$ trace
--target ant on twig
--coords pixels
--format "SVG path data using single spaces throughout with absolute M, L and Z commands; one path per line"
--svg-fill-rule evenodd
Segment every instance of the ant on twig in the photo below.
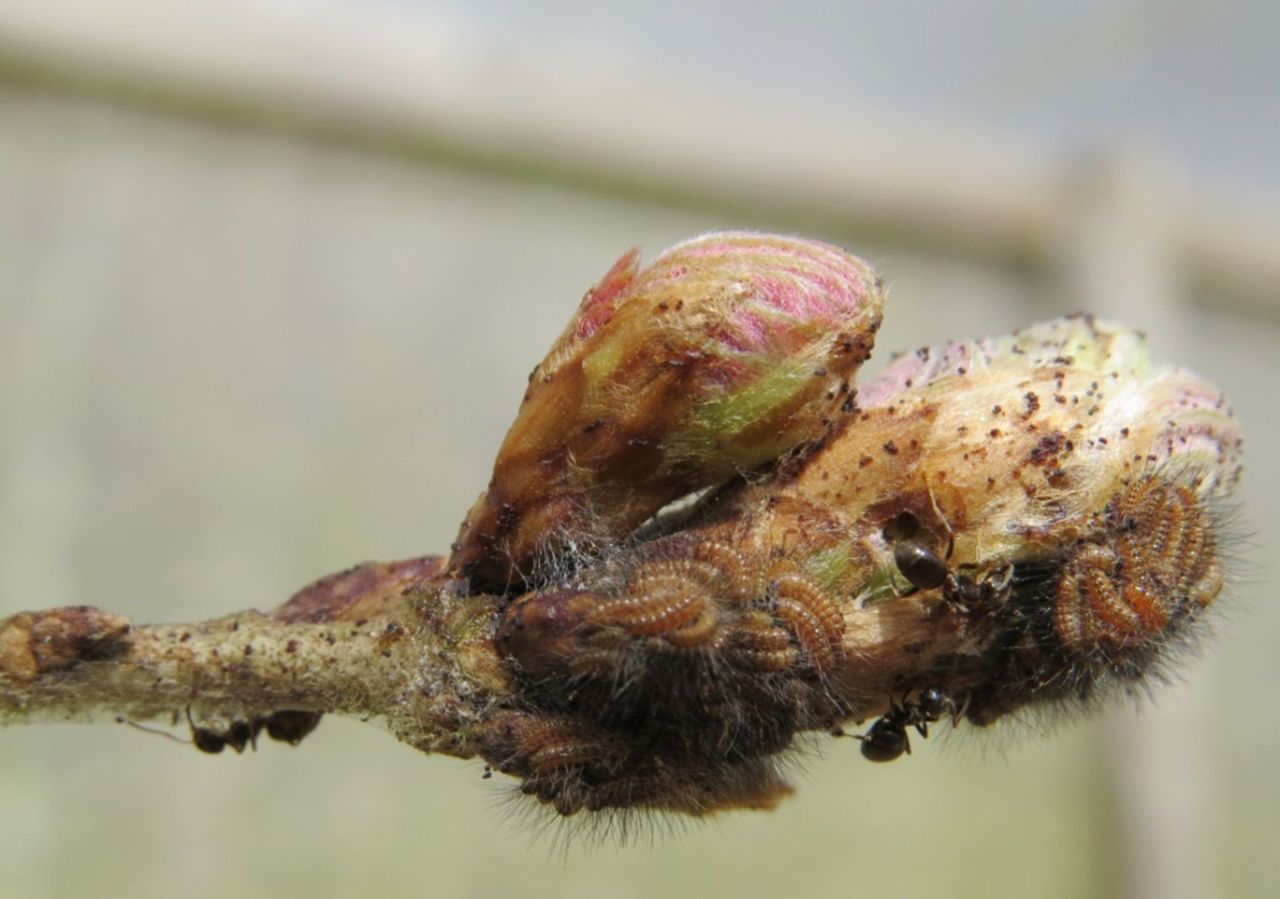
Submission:
M 861 751 L 864 758 L 874 762 L 888 762 L 911 752 L 907 729 L 912 727 L 925 739 L 928 735 L 928 725 L 939 721 L 946 715 L 950 714 L 954 720 L 959 714 L 953 699 L 941 689 L 934 687 L 922 691 L 915 700 L 908 700 L 906 695 L 900 703 L 891 703 L 889 710 L 882 716 L 873 722 L 866 733 L 855 737 L 861 742 Z

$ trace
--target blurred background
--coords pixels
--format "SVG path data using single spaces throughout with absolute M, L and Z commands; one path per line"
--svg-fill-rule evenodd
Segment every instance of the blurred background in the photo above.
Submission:
M 655 252 L 702 229 L 742 227 L 808 233 L 872 258 L 893 286 L 878 354 L 957 336 L 993 334 L 1079 308 L 1144 327 L 1158 357 L 1188 363 L 1234 399 L 1249 445 L 1235 576 L 1213 645 L 1157 703 L 1062 729 L 1049 740 L 1025 733 L 916 741 L 914 757 L 874 768 L 846 741 L 804 758 L 799 794 L 772 814 L 738 814 L 687 827 L 659 825 L 636 845 L 570 848 L 512 816 L 508 782 L 481 779 L 481 765 L 420 756 L 370 726 L 330 719 L 300 748 L 210 757 L 119 725 L 18 728 L 0 732 L 0 891 L 6 896 L 669 896 L 738 895 L 1257 897 L 1276 895 L 1278 859 L 1280 610 L 1269 589 L 1280 547 L 1276 384 L 1280 384 L 1280 6 L 1258 2 L 844 3 L 798 0 L 759 9 L 722 0 L 620 4 L 502 0 L 167 0 L 7 0 L 0 8 L 0 611 L 88 602 L 143 620 L 201 618 L 278 603 L 311 579 L 365 558 L 393 559 L 445 548 L 480 487 L 531 369 L 591 283 L 629 246 Z

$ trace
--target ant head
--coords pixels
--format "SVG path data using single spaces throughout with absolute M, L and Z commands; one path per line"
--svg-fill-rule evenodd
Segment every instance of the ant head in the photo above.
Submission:
M 934 687 L 923 690 L 919 695 L 916 701 L 916 708 L 921 717 L 931 721 L 935 721 L 941 718 L 955 706 L 949 695 L 939 688 Z

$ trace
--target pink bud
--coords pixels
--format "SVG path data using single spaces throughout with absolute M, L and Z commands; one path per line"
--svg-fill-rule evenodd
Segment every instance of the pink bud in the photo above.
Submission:
M 837 248 L 813 241 L 754 233 L 711 233 L 674 246 L 641 271 L 636 250 L 624 255 L 585 297 L 575 317 L 533 374 L 522 407 L 499 452 L 490 486 L 464 523 L 451 560 L 452 567 L 486 588 L 500 590 L 527 581 L 542 550 L 615 543 L 673 500 L 766 463 L 795 446 L 822 437 L 833 420 L 852 409 L 850 378 L 870 353 L 881 316 L 882 285 L 869 265 Z

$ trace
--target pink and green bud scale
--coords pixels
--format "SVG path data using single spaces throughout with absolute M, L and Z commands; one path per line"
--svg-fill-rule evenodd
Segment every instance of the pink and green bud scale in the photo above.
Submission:
M 467 516 L 452 555 L 451 567 L 481 588 L 502 589 L 527 581 L 541 558 L 561 553 L 570 539 L 582 548 L 618 542 L 671 501 L 767 463 L 798 445 L 818 439 L 853 406 L 850 379 L 871 351 L 882 310 L 882 284 L 868 264 L 837 248 L 809 240 L 749 233 L 712 233 L 674 246 L 641 270 L 636 250 L 624 255 L 586 295 L 576 315 L 532 375 L 521 408 L 499 451 L 489 489 Z

